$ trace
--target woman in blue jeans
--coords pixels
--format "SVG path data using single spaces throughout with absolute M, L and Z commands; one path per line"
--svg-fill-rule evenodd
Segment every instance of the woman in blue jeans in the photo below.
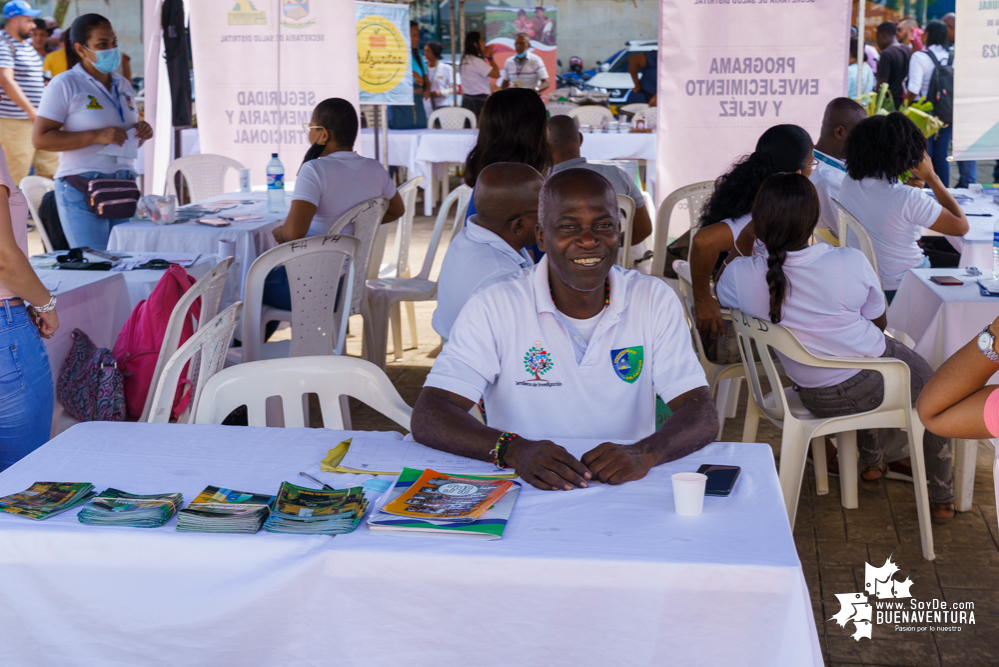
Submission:
M 56 174 L 55 193 L 61 224 L 71 247 L 87 247 L 100 250 L 106 250 L 112 227 L 127 219 L 102 219 L 88 209 L 84 195 L 65 179 L 69 176 L 79 176 L 88 181 L 96 179 L 134 180 L 135 174 L 131 171 L 132 155 L 123 155 L 112 147 L 148 140 L 153 136 L 153 129 L 139 117 L 131 84 L 115 71 L 122 62 L 113 28 L 106 18 L 97 14 L 85 14 L 75 20 L 67 34 L 65 50 L 69 69 L 57 77 L 45 88 L 33 129 L 33 143 L 37 149 L 60 152 L 60 165 Z
M 41 338 L 51 338 L 59 325 L 56 310 L 56 298 L 51 295 L 36 275 L 27 258 L 27 203 L 22 191 L 13 184 L 5 159 L 0 150 L 0 472 L 49 440 L 53 413 L 54 393 L 48 355 Z

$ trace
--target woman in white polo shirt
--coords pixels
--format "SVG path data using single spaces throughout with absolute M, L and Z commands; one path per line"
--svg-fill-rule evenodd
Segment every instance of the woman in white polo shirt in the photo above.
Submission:
M 87 180 L 102 179 L 136 179 L 132 167 L 134 156 L 113 156 L 103 151 L 107 145 L 123 146 L 133 128 L 140 143 L 151 138 L 154 132 L 148 123 L 140 121 L 131 84 L 115 71 L 122 62 L 115 33 L 108 19 L 98 14 L 86 14 L 77 18 L 70 27 L 69 48 L 66 54 L 69 70 L 54 78 L 44 91 L 33 129 L 33 142 L 36 149 L 61 152 L 59 168 L 56 173 L 55 192 L 61 224 L 71 247 L 88 247 L 100 250 L 106 249 L 112 227 L 128 219 L 100 219 L 86 207 L 85 194 L 66 181 L 66 176 L 80 176 Z
M 349 101 L 339 98 L 329 98 L 319 103 L 313 112 L 307 128 L 311 145 L 299 170 L 287 218 L 272 234 L 279 244 L 307 237 L 326 235 L 343 214 L 359 204 L 378 197 L 389 198 L 389 206 L 381 222 L 392 222 L 403 215 L 405 206 L 389 174 L 378 161 L 358 155 L 353 149 L 359 128 L 357 111 Z M 279 267 L 270 272 L 265 282 L 263 302 L 267 305 L 284 310 L 291 310 L 290 288 L 284 267 Z M 355 230 L 349 223 L 340 233 L 351 236 Z
M 460 62 L 459 71 L 461 79 L 462 107 L 472 111 L 478 118 L 485 103 L 492 91 L 490 79 L 495 79 L 499 77 L 500 73 L 493 59 L 493 49 L 485 43 L 478 31 L 471 31 L 466 34 L 464 53 Z
M 890 305 L 905 273 L 910 268 L 929 267 L 933 265 L 919 244 L 924 228 L 955 236 L 963 236 L 969 229 L 967 218 L 955 199 L 936 173 L 926 149 L 926 140 L 917 126 L 901 113 L 896 112 L 883 116 L 874 116 L 857 123 L 847 139 L 845 152 L 847 173 L 840 186 L 839 201 L 862 225 L 871 237 L 884 290 Z M 919 188 L 908 185 L 901 180 L 908 171 L 932 190 L 932 197 Z M 947 263 L 936 263 L 940 268 L 947 268 Z
M 923 39 L 926 48 L 913 52 L 909 60 L 906 88 L 906 97 L 909 102 L 927 97 L 932 73 L 938 64 L 942 66 L 951 65 L 947 25 L 939 20 L 932 20 L 927 24 Z M 953 130 L 950 124 L 939 130 L 935 136 L 928 139 L 928 152 L 933 162 L 934 170 L 944 183 L 950 184 L 950 168 L 947 159 L 949 153 Z
M 738 257 L 728 265 L 715 286 L 719 301 L 726 307 L 737 307 L 746 314 L 786 326 L 810 352 L 823 357 L 889 357 L 899 359 L 909 365 L 913 403 L 933 373 L 927 362 L 909 348 L 882 333 L 886 323 L 886 307 L 877 276 L 863 254 L 855 249 L 808 243 L 821 213 L 816 189 L 804 175 L 782 173 L 770 177 L 762 184 L 752 209 L 756 237 L 766 246 L 766 256 Z M 817 417 L 835 417 L 875 409 L 884 399 L 884 385 L 880 372 L 816 368 L 794 362 L 777 353 L 804 406 Z M 947 440 L 926 430 L 923 440 L 933 519 L 944 522 L 954 516 L 951 455 Z M 885 474 L 883 430 L 860 430 L 856 436 L 863 480 L 876 481 Z

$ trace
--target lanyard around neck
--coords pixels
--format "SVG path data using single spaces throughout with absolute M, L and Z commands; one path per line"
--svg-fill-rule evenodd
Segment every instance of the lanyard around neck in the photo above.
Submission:
M 813 151 L 814 157 L 818 160 L 831 166 L 841 171 L 846 172 L 847 170 L 845 166 L 834 159 L 822 153 L 817 151 Z
M 112 87 L 110 93 L 107 88 L 91 76 L 91 80 L 94 84 L 101 92 L 107 100 L 109 100 L 118 113 L 122 122 L 125 122 L 124 108 L 121 102 L 117 89 L 117 83 L 112 74 Z

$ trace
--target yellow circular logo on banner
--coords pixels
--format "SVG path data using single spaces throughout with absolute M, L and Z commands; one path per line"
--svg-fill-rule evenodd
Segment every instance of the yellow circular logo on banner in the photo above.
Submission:
M 360 89 L 370 93 L 382 93 L 393 89 L 403 81 L 409 64 L 409 57 L 404 36 L 388 18 L 377 16 L 368 16 L 357 22 L 357 45 Z

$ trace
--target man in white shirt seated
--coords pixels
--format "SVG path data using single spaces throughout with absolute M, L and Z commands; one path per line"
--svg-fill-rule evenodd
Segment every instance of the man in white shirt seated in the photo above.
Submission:
M 654 466 L 686 456 L 713 440 L 719 426 L 705 376 L 692 350 L 689 330 L 676 295 L 660 280 L 614 266 L 620 246 L 619 212 L 613 187 L 600 175 L 588 169 L 568 169 L 550 177 L 540 192 L 537 243 L 546 254 L 535 268 L 489 286 L 469 300 L 451 330 L 451 339 L 435 362 L 412 415 L 413 437 L 429 447 L 513 468 L 523 480 L 544 491 L 587 487 L 590 479 L 613 484 L 640 479 Z M 601 439 L 605 441 L 578 460 L 551 439 Z M 657 394 L 673 411 L 659 431 L 655 431 L 655 402 Z M 489 427 L 479 422 L 467 412 L 483 396 L 487 407 Z
M 821 213 L 816 229 L 827 229 L 834 237 L 838 236 L 838 212 L 831 199 L 839 197 L 839 189 L 846 172 L 844 157 L 846 140 L 855 125 L 866 118 L 867 114 L 862 106 L 850 98 L 840 97 L 830 101 L 825 110 L 819 139 L 814 148 L 814 154 L 817 164 L 809 177 L 818 194 Z M 833 239 L 823 238 L 828 241 Z
M 573 118 L 563 115 L 550 117 L 547 127 L 549 142 L 552 151 L 553 163 L 552 174 L 566 169 L 579 167 L 593 170 L 599 173 L 609 181 L 617 194 L 627 195 L 634 200 L 636 208 L 633 221 L 632 246 L 637 245 L 652 234 L 652 223 L 644 197 L 638 185 L 621 169 L 612 165 L 588 163 L 580 154 L 583 138 Z
M 517 33 L 515 40 L 515 54 L 507 59 L 500 73 L 498 83 L 502 89 L 513 87 L 530 88 L 540 93 L 548 89 L 548 72 L 542 59 L 537 55 L 528 51 L 530 47 L 530 37 L 525 33 Z
M 533 167 L 520 163 L 496 163 L 484 168 L 477 179 L 474 195 L 476 214 L 472 216 L 448 247 L 438 280 L 437 306 L 432 319 L 433 329 L 445 339 L 449 339 L 452 326 L 466 302 L 476 291 L 498 279 L 535 264 L 525 248 L 535 245 L 535 230 L 538 218 L 538 198 L 544 179 Z

